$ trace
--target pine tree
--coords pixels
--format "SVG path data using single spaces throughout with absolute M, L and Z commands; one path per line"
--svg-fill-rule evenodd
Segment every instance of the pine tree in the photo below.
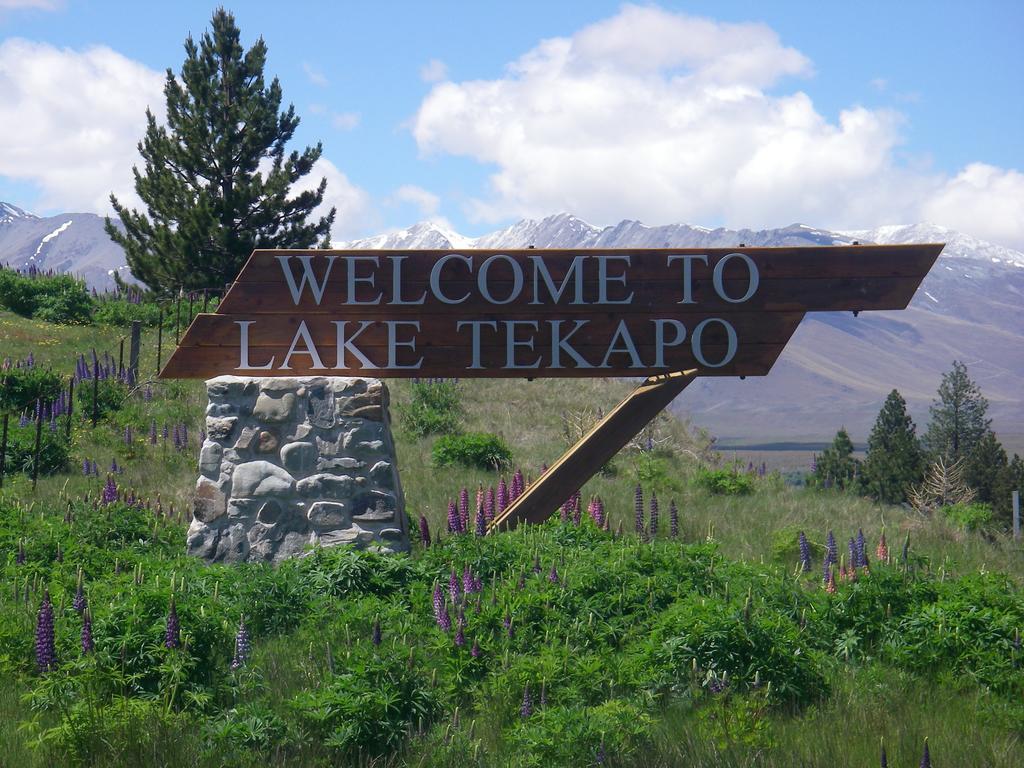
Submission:
M 931 421 L 922 442 L 933 459 L 939 457 L 952 461 L 967 457 L 990 430 L 991 419 L 986 419 L 988 402 L 981 394 L 979 387 L 968 377 L 966 366 L 958 361 L 954 361 L 952 370 L 944 374 L 938 390 L 938 398 L 930 408 Z
M 1024 504 L 1024 460 L 1020 455 L 1016 454 L 1000 471 L 994 487 L 992 506 L 997 518 L 1005 521 L 1008 526 L 1012 524 L 1012 493 L 1015 489 L 1020 493 Z
M 167 126 L 159 125 L 147 108 L 147 130 L 138 148 L 146 164 L 143 173 L 134 167 L 135 187 L 149 214 L 127 209 L 111 194 L 111 202 L 124 227 L 123 233 L 107 218 L 106 233 L 124 248 L 132 274 L 155 291 L 218 287 L 234 280 L 253 248 L 292 248 L 327 247 L 335 210 L 309 224 L 306 219 L 323 200 L 326 178 L 314 189 L 289 197 L 290 186 L 309 173 L 322 152 L 321 144 L 284 154 L 299 122 L 292 105 L 279 113 L 283 93 L 276 77 L 267 87 L 263 75 L 267 48 L 262 38 L 244 52 L 233 15 L 220 8 L 213 15 L 211 32 L 204 33 L 198 46 L 190 35 L 185 42 L 186 57 L 178 80 L 169 68 L 164 89 L 167 106 Z
M 1001 473 L 1007 468 L 1008 462 L 1007 454 L 994 434 L 990 431 L 985 434 L 966 458 L 964 470 L 965 481 L 975 492 L 979 501 L 990 504 L 995 503 L 997 487 Z
M 868 440 L 868 449 L 861 477 L 865 492 L 880 501 L 897 504 L 905 500 L 908 486 L 921 480 L 924 470 L 924 459 L 915 434 L 915 425 L 906 410 L 906 402 L 895 388 L 888 396 L 877 418 Z
M 817 460 L 815 474 L 819 483 L 825 487 L 837 487 L 843 489 L 850 487 L 854 484 L 857 478 L 859 467 L 859 462 L 853 458 L 854 447 L 845 428 L 841 428 L 837 433 L 832 443 Z

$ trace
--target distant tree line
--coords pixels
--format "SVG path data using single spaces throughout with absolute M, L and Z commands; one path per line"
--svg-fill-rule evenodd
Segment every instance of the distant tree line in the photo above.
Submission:
M 928 429 L 919 439 L 901 393 L 894 389 L 883 404 L 868 439 L 867 452 L 863 461 L 854 457 L 854 446 L 845 428 L 839 430 L 830 446 L 815 458 L 811 480 L 815 485 L 850 490 L 882 502 L 896 504 L 912 502 L 917 506 L 937 506 L 973 501 L 988 505 L 997 519 L 1008 522 L 1011 514 L 1011 494 L 1014 489 L 1024 490 L 1024 461 L 1017 453 L 1010 459 L 991 428 L 991 419 L 987 418 L 988 401 L 970 378 L 965 363 L 954 361 L 952 369 L 943 375 L 936 398 L 930 408 Z

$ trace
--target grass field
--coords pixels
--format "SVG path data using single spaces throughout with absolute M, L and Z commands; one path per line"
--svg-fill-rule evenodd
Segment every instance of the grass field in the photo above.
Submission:
M 35 492 L 26 476 L 7 477 L 0 495 L 0 728 L 0 765 L 29 767 L 60 764 L 165 766 L 206 765 L 594 765 L 669 766 L 877 766 L 883 735 L 891 766 L 917 766 L 927 736 L 935 765 L 1011 767 L 1024 764 L 1024 677 L 1012 633 L 1024 623 L 1024 549 L 993 531 L 967 532 L 940 520 L 847 494 L 797 487 L 771 471 L 745 496 L 715 496 L 694 483 L 706 441 L 676 420 L 657 424 L 658 451 L 625 450 L 582 491 L 601 495 L 619 537 L 557 524 L 480 541 L 450 537 L 442 547 L 415 551 L 398 572 L 376 560 L 335 558 L 288 568 L 204 566 L 183 555 L 184 513 L 189 507 L 205 399 L 202 382 L 159 382 L 146 375 L 124 409 L 96 427 L 75 419 L 70 472 L 40 478 Z M 561 454 L 576 427 L 616 404 L 631 384 L 601 379 L 573 381 L 463 381 L 459 386 L 466 430 L 498 433 L 512 448 L 513 465 L 532 477 Z M 414 438 L 402 417 L 412 386 L 390 382 L 398 458 L 409 514 L 442 530 L 448 502 L 463 488 L 497 484 L 495 472 L 433 467 L 430 438 Z M 0 358 L 28 356 L 68 375 L 81 352 L 118 352 L 118 329 L 50 326 L 0 312 Z M 831 529 L 841 548 L 861 529 L 873 548 L 883 529 L 895 553 L 910 536 L 910 564 L 885 566 L 828 596 L 821 590 L 819 554 Z M 481 613 L 466 602 L 468 638 L 480 637 L 483 655 L 473 659 L 435 626 L 429 601 L 432 582 L 464 564 L 486 575 Z M 115 517 L 78 500 L 97 497 L 103 480 L 77 471 L 83 459 L 125 467 L 117 483 L 178 513 L 174 519 Z M 43 587 L 54 595 L 62 668 L 43 677 L 33 667 L 31 637 Z M 69 607 L 78 564 L 87 571 L 99 648 L 95 660 L 75 660 L 79 619 Z M 636 484 L 662 501 L 662 535 L 652 544 L 632 536 Z M 193 437 L 188 450 L 121 439 L 126 423 L 142 433 L 152 424 L 186 424 Z M 160 642 L 172 583 L 190 643 L 187 653 L 166 652 Z M 243 674 L 226 670 L 237 622 L 243 613 L 252 618 L 254 656 Z M 736 453 L 741 464 L 761 458 L 771 470 L 805 467 L 806 454 Z M 552 702 L 522 719 L 523 685 L 545 681 Z M 363 723 L 400 736 L 389 749 L 357 748 Z M 814 574 L 797 575 L 797 533 L 804 530 L 815 554 Z M 707 682 L 727 668 L 736 672 L 724 695 L 710 695 Z M 681 541 L 666 538 L 669 500 L 680 509 Z M 142 372 L 156 370 L 155 335 L 143 338 Z M 520 590 L 515 581 L 539 557 L 546 570 Z M 383 617 L 385 641 L 378 649 L 367 639 L 376 617 Z M 515 613 L 519 634 L 505 639 L 501 623 L 505 612 Z M 19 538 L 29 541 L 29 568 L 15 564 Z M 412 695 L 424 697 L 418 719 L 401 708 Z M 556 589 L 542 577 L 555 565 L 564 583 Z M 725 451 L 710 460 L 726 467 L 734 457 Z M 61 522 L 70 506 L 82 522 Z M 791 681 L 792 694 L 772 693 Z M 700 657 L 699 676 L 688 664 Z

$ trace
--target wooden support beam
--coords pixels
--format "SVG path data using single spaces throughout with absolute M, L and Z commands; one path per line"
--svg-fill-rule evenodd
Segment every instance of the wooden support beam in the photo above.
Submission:
M 567 498 L 578 490 L 696 378 L 697 369 L 648 378 L 593 427 L 518 498 L 502 512 L 496 515 L 489 527 L 489 531 L 513 529 L 521 522 L 542 522 L 554 513 Z

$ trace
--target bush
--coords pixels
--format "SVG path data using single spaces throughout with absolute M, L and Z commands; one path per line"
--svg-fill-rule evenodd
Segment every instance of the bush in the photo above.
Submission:
M 746 495 L 751 493 L 753 489 L 753 481 L 750 476 L 739 472 L 734 468 L 730 470 L 700 470 L 694 480 L 695 484 L 716 495 Z
M 990 523 L 993 517 L 992 509 L 988 504 L 980 503 L 956 504 L 942 507 L 940 511 L 947 521 L 966 531 L 973 531 Z
M 62 388 L 62 381 L 57 374 L 47 369 L 21 367 L 0 372 L 0 413 L 5 412 L 15 414 L 33 408 L 38 398 L 50 403 L 57 398 Z
M 102 418 L 121 409 L 124 405 L 127 398 L 127 391 L 125 385 L 113 378 L 99 380 L 97 391 L 97 406 L 98 418 Z M 76 410 L 84 419 L 91 419 L 93 411 L 93 382 L 90 378 L 79 383 L 75 391 L 75 397 L 77 401 Z
M 491 470 L 506 466 L 511 462 L 511 451 L 498 436 L 487 433 L 471 433 L 463 435 L 447 435 L 438 439 L 431 450 L 434 464 L 440 467 L 458 464 L 463 466 Z
M 443 380 L 418 382 L 412 383 L 412 399 L 410 404 L 400 409 L 405 427 L 413 436 L 422 437 L 432 434 L 454 434 L 459 431 L 462 411 L 457 385 L 454 381 Z
M 0 269 L 0 306 L 26 317 L 34 317 L 51 322 L 70 324 L 81 324 L 89 322 L 93 308 L 93 301 L 89 295 L 84 282 L 69 275 L 39 276 L 29 276 L 5 269 Z
M 144 327 L 156 327 L 160 321 L 160 312 L 159 307 L 156 303 L 142 301 L 138 303 L 134 303 L 124 298 L 114 298 L 99 302 L 93 316 L 94 322 L 119 328 L 126 328 L 134 321 L 140 321 Z M 173 312 L 169 318 L 173 324 Z
M 31 474 L 34 460 L 35 437 L 36 427 L 33 421 L 23 427 L 19 427 L 16 422 L 12 422 L 9 427 L 7 449 L 5 463 L 5 474 L 16 472 Z M 54 432 L 44 423 L 40 437 L 39 475 L 56 474 L 66 469 L 69 461 L 69 447 L 64 435 L 62 425 Z

